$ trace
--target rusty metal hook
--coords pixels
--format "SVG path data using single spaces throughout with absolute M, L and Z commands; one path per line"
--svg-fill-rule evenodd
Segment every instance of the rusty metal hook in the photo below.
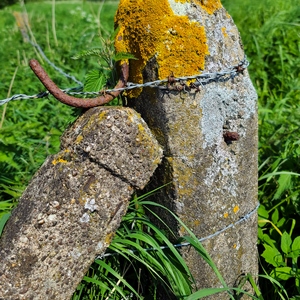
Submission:
M 84 108 L 90 108 L 102 105 L 107 103 L 112 100 L 120 94 L 120 91 L 113 92 L 94 98 L 88 98 L 84 99 L 71 96 L 66 94 L 58 88 L 56 84 L 52 81 L 46 72 L 41 66 L 37 60 L 33 59 L 29 62 L 30 67 L 41 82 L 50 93 L 59 101 L 67 105 L 75 107 Z M 115 87 L 115 89 L 121 88 L 125 87 L 129 74 L 129 68 L 128 64 L 124 63 L 121 67 L 121 72 L 119 80 Z

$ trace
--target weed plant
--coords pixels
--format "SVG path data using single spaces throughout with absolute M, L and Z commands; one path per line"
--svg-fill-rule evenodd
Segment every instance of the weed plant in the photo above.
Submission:
M 253 82 L 258 92 L 259 122 L 259 197 L 261 204 L 259 211 L 259 245 L 261 272 L 259 285 L 261 293 L 250 275 L 248 279 L 252 284 L 259 299 L 300 299 L 300 275 L 298 258 L 300 254 L 299 221 L 300 208 L 299 203 L 300 184 L 299 179 L 300 161 L 299 131 L 300 125 L 299 89 L 300 47 L 299 37 L 300 7 L 297 0 L 243 0 L 223 0 L 223 4 L 232 16 L 241 33 L 246 53 L 251 62 L 249 70 Z M 73 299 L 145 299 L 151 295 L 151 299 L 156 299 L 158 286 L 166 288 L 166 294 L 180 298 L 190 295 L 187 299 L 199 299 L 204 296 L 222 291 L 206 290 L 191 294 L 192 277 L 176 249 L 171 247 L 168 251 L 146 252 L 141 248 L 157 247 L 169 243 L 164 234 L 149 221 L 143 211 L 155 204 L 143 199 L 134 199 L 110 248 L 119 255 L 96 260 L 75 292 Z M 12 101 L 0 108 L 0 232 L 14 205 L 31 178 L 48 155 L 58 151 L 60 135 L 79 113 L 49 97 L 44 99 Z M 113 17 L 118 2 L 100 4 L 82 1 L 69 3 L 59 2 L 53 7 L 50 2 L 26 5 L 29 17 L 29 23 L 35 39 L 52 62 L 81 81 L 89 71 L 99 67 L 98 61 L 83 57 L 77 61 L 71 59 L 81 51 L 99 47 L 99 36 L 107 38 L 113 29 Z M 28 59 L 40 57 L 38 52 L 28 43 L 18 27 L 13 12 L 23 12 L 19 4 L 0 10 L 0 68 L 5 71 L 0 73 L 0 100 L 14 94 L 36 94 L 44 89 L 28 67 Z M 62 88 L 73 87 L 77 84 L 66 78 L 44 63 L 45 67 L 55 82 Z M 213 264 L 202 247 L 191 233 L 186 238 L 214 268 Z M 230 290 L 224 285 L 229 297 L 243 292 Z M 152 283 L 147 286 L 143 284 L 145 279 Z M 132 247 L 138 251 L 132 252 Z

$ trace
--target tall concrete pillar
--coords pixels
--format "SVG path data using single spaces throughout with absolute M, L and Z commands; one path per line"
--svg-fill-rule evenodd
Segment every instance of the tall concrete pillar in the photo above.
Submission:
M 136 83 L 144 83 L 168 78 L 168 82 L 158 88 L 145 87 L 127 92 L 128 103 L 141 114 L 164 149 L 164 162 L 156 171 L 150 189 L 172 182 L 152 199 L 172 209 L 195 234 L 199 238 L 210 235 L 237 221 L 255 209 L 257 202 L 257 95 L 252 84 L 245 64 L 240 64 L 244 57 L 244 52 L 239 33 L 230 16 L 218 0 L 193 1 L 183 0 L 149 0 L 139 1 L 121 0 L 115 20 L 116 25 L 120 27 L 115 43 L 116 51 L 134 54 L 137 59 L 130 61 L 130 81 Z M 256 240 L 257 242 L 257 222 L 256 213 L 245 221 L 207 240 L 203 244 L 213 259 L 229 286 L 237 285 L 241 277 L 247 273 L 258 274 Z M 185 249 L 182 253 L 196 280 L 197 288 L 222 286 L 210 268 L 193 249 Z M 213 77 L 176 81 L 175 78 L 200 74 L 215 73 Z M 184 235 L 185 231 L 162 211 L 168 223 L 179 235 Z M 223 71 L 233 66 L 231 74 L 225 76 Z M 224 294 L 216 299 L 228 299 L 228 295 Z

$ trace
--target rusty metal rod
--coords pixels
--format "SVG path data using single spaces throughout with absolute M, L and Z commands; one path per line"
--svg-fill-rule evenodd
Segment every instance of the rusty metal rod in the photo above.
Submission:
M 61 91 L 57 86 L 50 78 L 46 72 L 41 66 L 37 60 L 33 59 L 29 62 L 30 67 L 41 82 L 50 93 L 59 101 L 67 105 L 75 107 L 84 108 L 89 108 L 99 106 L 107 103 L 112 100 L 120 94 L 120 91 L 113 92 L 94 98 L 85 98 L 87 99 L 78 98 L 68 95 Z M 129 74 L 129 68 L 128 64 L 124 63 L 121 67 L 121 72 L 119 80 L 115 87 L 115 89 L 121 88 L 125 87 Z

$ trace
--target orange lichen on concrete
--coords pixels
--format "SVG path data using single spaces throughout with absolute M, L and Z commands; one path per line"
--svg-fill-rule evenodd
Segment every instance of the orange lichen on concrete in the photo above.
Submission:
M 66 162 L 68 161 L 61 158 L 57 158 L 59 159 L 54 159 L 52 162 L 53 165 L 55 165 L 59 163 L 68 163 Z
M 233 208 L 233 212 L 236 213 L 239 211 L 239 206 L 237 205 Z
M 105 237 L 105 243 L 109 245 L 111 242 L 115 234 L 114 232 L 110 233 Z
M 147 0 L 143 1 L 139 0 L 121 0 L 119 6 L 115 19 L 115 23 L 120 29 L 115 40 L 115 46 L 116 52 L 125 52 L 133 54 L 137 59 L 130 61 L 130 76 L 129 81 L 140 83 L 143 82 L 142 72 L 149 59 L 155 56 L 159 67 L 158 72 L 159 79 L 164 79 L 171 75 L 177 76 L 186 76 L 198 74 L 204 67 L 205 61 L 205 55 L 209 54 L 206 42 L 205 28 L 198 23 L 190 20 L 187 16 L 179 16 L 174 14 L 167 0 Z M 136 97 L 141 92 L 136 89 L 129 92 L 129 97 Z
M 82 135 L 78 135 L 75 141 L 75 144 L 79 144 L 83 139 L 83 136 Z
M 201 223 L 201 221 L 199 220 L 195 220 L 193 223 L 194 226 L 199 226 Z
M 196 4 L 201 6 L 207 13 L 212 14 L 218 9 L 222 7 L 220 0 L 194 0 L 193 2 Z M 192 1 L 190 0 L 174 0 L 177 2 L 184 3 L 188 2 L 188 3 Z
M 226 29 L 227 28 L 223 27 L 221 29 L 224 36 L 225 37 L 229 36 L 228 35 L 226 31 Z

